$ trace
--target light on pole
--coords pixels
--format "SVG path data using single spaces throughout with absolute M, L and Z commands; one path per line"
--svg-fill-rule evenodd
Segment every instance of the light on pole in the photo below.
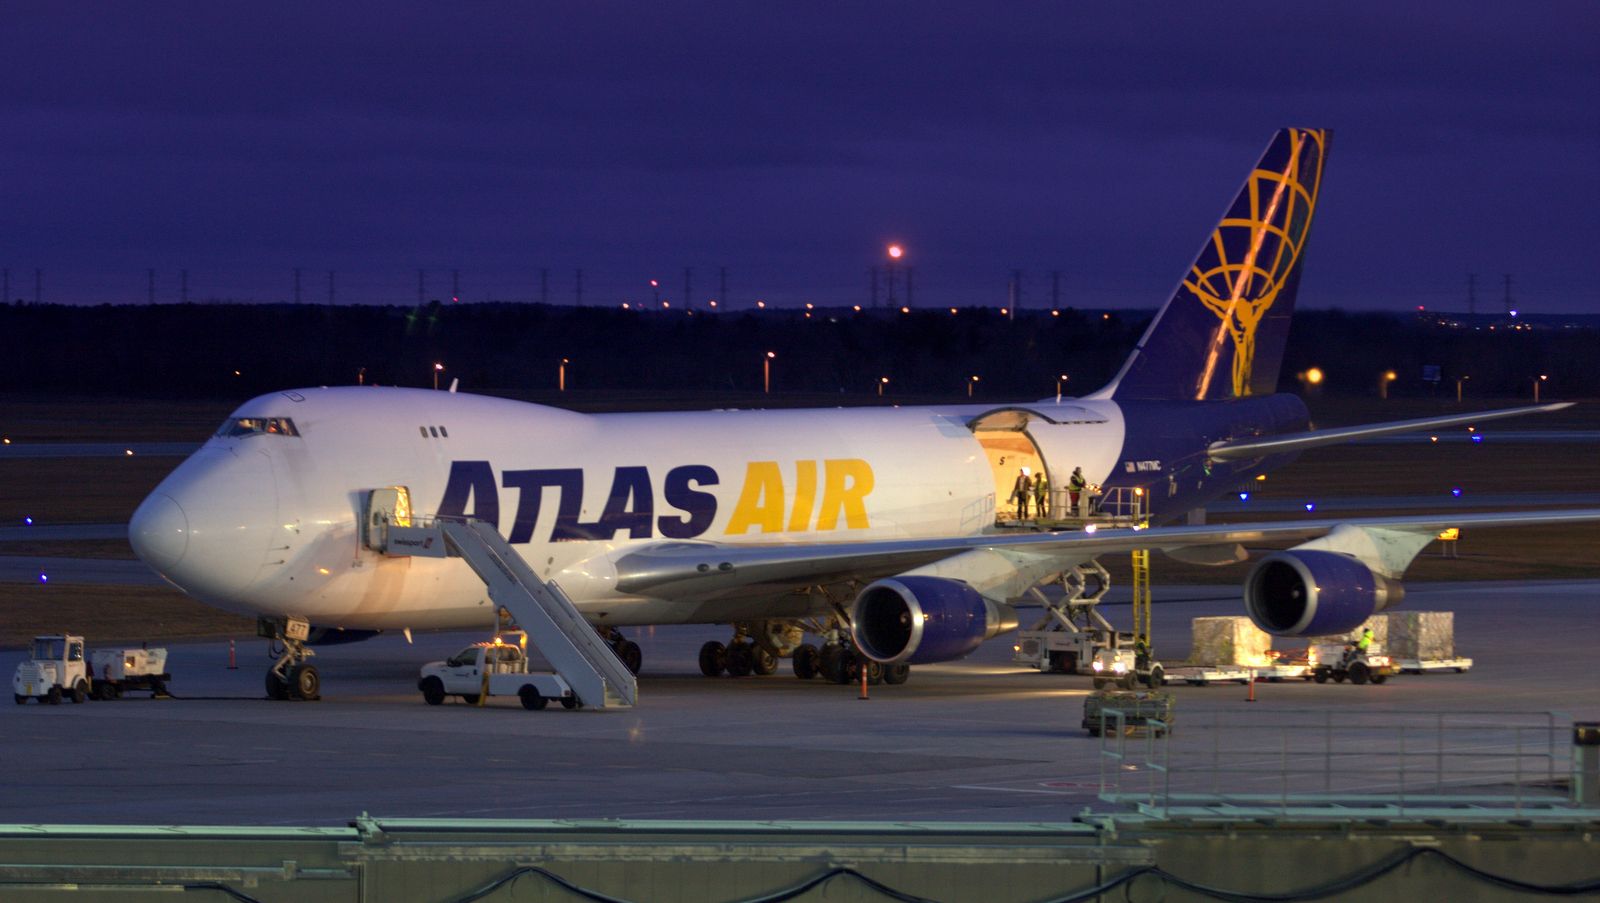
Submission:
M 976 384 L 980 381 L 980 377 L 977 375 L 973 375 L 968 378 L 967 384 L 968 396 L 973 397 Z
M 1462 402 L 1463 396 L 1463 385 L 1465 381 L 1470 380 L 1470 375 L 1462 375 L 1456 381 L 1456 392 L 1458 405 Z
M 895 265 L 904 256 L 904 248 L 898 244 L 890 244 L 887 249 L 889 261 L 886 268 L 887 274 L 888 304 L 891 308 L 895 306 Z
M 1324 380 L 1324 373 L 1317 367 L 1312 367 L 1307 370 L 1297 374 L 1297 379 L 1302 383 L 1303 389 L 1308 395 L 1317 389 Z
M 444 365 L 437 361 L 433 366 L 433 389 L 437 391 L 438 387 L 440 373 L 445 369 Z
M 1062 397 L 1064 384 L 1069 381 L 1069 376 L 1066 374 L 1059 374 L 1058 376 L 1056 390 L 1056 398 L 1058 404 Z
M 776 357 L 775 353 L 771 351 L 766 351 L 763 360 L 763 376 L 764 394 L 770 394 L 770 369 L 771 361 Z
M 883 397 L 885 386 L 889 383 L 889 379 L 886 375 L 879 378 L 877 386 L 877 393 L 879 397 Z
M 1540 403 L 1541 385 L 1548 377 L 1544 374 L 1540 374 L 1536 380 L 1533 380 L 1534 400 L 1536 404 Z
M 1382 375 L 1380 379 L 1380 397 L 1386 400 L 1388 397 L 1388 385 L 1397 379 L 1397 373 L 1393 370 L 1387 370 Z
M 571 361 L 567 358 L 561 358 L 558 367 L 558 391 L 565 392 L 565 374 L 566 366 Z

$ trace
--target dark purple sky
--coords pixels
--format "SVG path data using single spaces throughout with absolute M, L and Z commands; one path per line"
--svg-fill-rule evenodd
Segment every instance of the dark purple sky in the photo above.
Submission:
M 920 305 L 1003 303 L 1009 269 L 1025 270 L 1026 305 L 1049 305 L 1050 270 L 1063 271 L 1063 304 L 1150 307 L 1163 302 L 1275 127 L 1324 126 L 1336 132 L 1300 299 L 1305 306 L 1464 308 L 1466 273 L 1477 272 L 1484 308 L 1499 303 L 1502 273 L 1513 273 L 1518 302 L 1528 311 L 1600 311 L 1600 4 L 1585 3 L 1097 4 L 726 3 L 406 4 L 7 4 L 0 8 L 0 264 L 11 269 L 11 296 L 32 298 L 35 267 L 43 268 L 46 301 L 144 300 L 147 267 L 158 269 L 158 300 L 177 300 L 179 268 L 190 270 L 190 298 L 282 299 L 290 293 L 291 267 L 304 267 L 306 300 L 326 299 L 326 271 L 338 270 L 339 301 L 415 301 L 417 268 L 428 269 L 430 296 L 447 295 L 451 268 L 461 270 L 463 300 L 534 297 L 546 266 L 553 300 L 571 300 L 574 268 L 583 267 L 589 303 L 645 299 L 653 276 L 677 302 L 686 265 L 694 267 L 697 300 L 715 296 L 717 266 L 728 266 L 734 303 L 859 302 L 889 239 L 908 245 Z

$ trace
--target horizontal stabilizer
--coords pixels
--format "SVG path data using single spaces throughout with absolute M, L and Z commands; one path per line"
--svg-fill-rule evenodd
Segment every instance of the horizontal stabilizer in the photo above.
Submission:
M 1316 430 L 1257 439 L 1224 441 L 1213 444 L 1208 450 L 1209 457 L 1218 461 L 1252 459 L 1385 435 L 1439 429 L 1522 415 L 1560 410 L 1572 406 L 1572 402 L 1557 403 L 1456 415 Z

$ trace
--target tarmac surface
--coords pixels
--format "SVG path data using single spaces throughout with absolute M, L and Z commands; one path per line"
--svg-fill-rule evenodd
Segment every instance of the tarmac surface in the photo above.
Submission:
M 638 708 L 616 711 L 524 711 L 515 698 L 496 698 L 480 709 L 455 701 L 429 708 L 414 687 L 418 668 L 485 636 L 465 633 L 419 635 L 411 647 L 398 635 L 318 650 L 325 699 L 316 703 L 264 700 L 265 642 L 239 642 L 237 670 L 229 670 L 227 643 L 169 645 L 172 699 L 6 706 L 0 712 L 0 824 L 71 823 L 298 825 L 341 824 L 363 811 L 387 817 L 1060 821 L 1095 803 L 1105 757 L 1079 724 L 1089 678 L 1038 673 L 1010 663 L 1011 643 L 1002 637 L 961 662 L 915 667 L 907 685 L 873 687 L 864 702 L 857 687 L 794 679 L 786 661 L 776 677 L 707 679 L 697 673 L 696 650 L 707 639 L 727 640 L 725 627 L 679 627 L 629 632 L 645 650 Z M 1516 719 L 1540 724 L 1540 712 L 1561 711 L 1552 723 L 1600 719 L 1600 674 L 1588 653 L 1600 624 L 1600 581 L 1421 585 L 1410 589 L 1406 609 L 1456 611 L 1456 648 L 1476 664 L 1465 674 L 1399 675 L 1384 685 L 1258 683 L 1254 703 L 1239 684 L 1171 687 L 1179 714 L 1173 742 L 1231 751 L 1229 780 L 1275 785 L 1287 780 L 1275 765 L 1289 726 L 1319 719 L 1333 727 L 1357 725 L 1377 711 L 1401 712 L 1425 730 L 1432 712 L 1481 713 L 1486 722 Z M 1170 665 L 1187 655 L 1190 617 L 1242 613 L 1235 592 L 1224 587 L 1155 587 L 1156 650 Z M 1103 609 L 1114 624 L 1128 620 L 1115 592 Z M 0 670 L 10 676 L 22 653 L 0 653 Z M 1477 736 L 1476 746 L 1529 742 Z

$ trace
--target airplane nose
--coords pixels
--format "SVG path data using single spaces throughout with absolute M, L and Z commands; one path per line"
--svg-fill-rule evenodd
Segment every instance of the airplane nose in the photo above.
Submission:
M 204 601 L 226 604 L 256 580 L 266 561 L 270 545 L 280 529 L 273 465 L 267 455 L 257 450 L 203 447 L 165 479 L 136 511 L 130 523 L 130 542 L 140 558 L 178 587 Z
M 168 570 L 179 564 L 188 548 L 189 536 L 188 520 L 182 507 L 171 496 L 155 491 L 136 510 L 129 524 L 129 540 L 135 552 L 140 558 L 159 570 Z

